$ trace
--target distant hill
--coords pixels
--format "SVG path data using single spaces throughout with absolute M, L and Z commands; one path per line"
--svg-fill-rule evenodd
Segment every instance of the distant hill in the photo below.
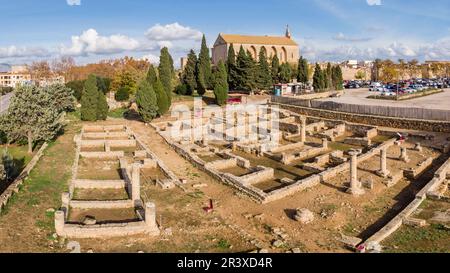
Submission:
M 11 69 L 11 65 L 2 63 L 0 63 L 0 72 L 9 72 Z

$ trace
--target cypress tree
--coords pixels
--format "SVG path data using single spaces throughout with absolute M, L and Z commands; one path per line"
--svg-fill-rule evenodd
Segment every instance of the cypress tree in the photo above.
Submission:
M 158 79 L 154 86 L 153 86 L 155 94 L 156 94 L 158 109 L 158 114 L 161 116 L 168 112 L 169 108 L 170 110 L 170 105 L 167 97 L 167 93 L 165 92 L 164 87 L 161 81 Z
M 282 83 L 289 83 L 291 82 L 292 74 L 292 70 L 291 66 L 287 63 L 283 63 L 280 67 L 279 77 L 279 81 Z
M 149 83 L 149 84 L 153 86 L 155 84 L 157 80 L 157 76 L 155 68 L 152 64 L 149 67 L 148 73 L 147 74 L 146 79 Z
M 217 69 L 214 74 L 214 92 L 216 103 L 221 106 L 226 104 L 228 96 L 229 88 L 226 68 L 223 62 L 221 60 L 218 65 Z
M 138 111 L 140 115 L 145 122 L 151 122 L 158 114 L 158 110 L 157 97 L 153 88 L 148 81 L 144 80 L 139 83 L 137 92 L 136 97 L 136 102 L 138 106 Z
M 344 89 L 343 82 L 343 76 L 341 68 L 338 64 L 336 67 L 336 90 L 342 90 Z
M 274 55 L 272 59 L 271 70 L 271 74 L 273 83 L 279 83 L 279 77 L 280 63 L 278 58 L 277 55 Z
M 326 75 L 326 87 L 327 89 L 331 89 L 333 88 L 332 77 L 332 68 L 331 63 L 329 63 L 327 64 Z
M 197 56 L 193 50 L 192 49 L 188 55 L 188 60 L 182 76 L 182 82 L 187 86 L 186 95 L 192 95 L 197 88 L 196 73 Z
M 231 44 L 228 51 L 228 54 L 226 66 L 227 70 L 229 87 L 231 89 L 235 89 L 236 87 L 236 56 L 233 43 Z
M 206 39 L 204 34 L 202 40 L 201 50 L 199 55 L 197 71 L 197 87 L 199 95 L 202 96 L 205 94 L 207 89 L 211 87 L 212 83 L 211 64 L 209 49 L 206 43 Z
M 271 88 L 273 83 L 272 82 L 272 77 L 271 77 L 269 64 L 267 60 L 267 57 L 265 48 L 261 48 L 259 55 L 259 59 L 258 68 L 257 78 L 258 88 L 260 89 L 267 90 Z
M 314 90 L 315 92 L 319 92 L 323 90 L 323 85 L 324 83 L 323 78 L 323 74 L 320 65 L 317 63 L 316 62 L 315 71 L 313 77 L 313 84 Z
M 98 91 L 97 110 L 97 120 L 106 120 L 109 109 L 105 94 L 100 90 Z
M 161 48 L 160 63 L 158 68 L 159 72 L 159 79 L 162 84 L 166 94 L 168 105 L 170 108 L 172 95 L 173 88 L 172 84 L 173 74 L 174 69 L 173 66 L 173 61 L 171 58 L 169 51 L 167 47 Z
M 237 58 L 236 63 L 236 88 L 245 91 L 252 91 L 255 86 L 255 63 L 252 57 L 247 54 L 241 45 Z
M 308 64 L 307 60 L 302 57 L 300 57 L 298 66 L 297 77 L 298 82 L 307 84 L 306 83 L 308 82 Z
M 97 117 L 98 98 L 99 98 L 98 94 L 99 92 L 97 86 L 97 80 L 96 76 L 91 74 L 85 82 L 83 94 L 81 100 L 81 119 L 84 121 L 96 121 Z

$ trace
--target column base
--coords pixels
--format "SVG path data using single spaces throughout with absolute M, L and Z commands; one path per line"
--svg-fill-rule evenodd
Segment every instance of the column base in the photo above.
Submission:
M 348 188 L 346 192 L 349 194 L 354 195 L 361 195 L 365 194 L 365 190 L 361 188 L 350 188 L 352 187 Z
M 377 173 L 377 175 L 383 178 L 388 178 L 389 174 L 390 176 L 390 171 L 386 170 L 384 173 L 382 170 L 379 170 L 375 173 Z

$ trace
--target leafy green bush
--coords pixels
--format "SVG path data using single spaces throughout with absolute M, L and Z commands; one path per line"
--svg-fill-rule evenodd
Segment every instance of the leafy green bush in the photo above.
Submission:
M 181 84 L 176 87 L 175 92 L 176 93 L 180 95 L 186 95 L 188 92 L 188 86 L 185 84 Z
M 122 87 L 115 93 L 115 97 L 116 101 L 122 102 L 123 101 L 127 101 L 129 99 L 130 95 L 130 91 L 128 87 Z

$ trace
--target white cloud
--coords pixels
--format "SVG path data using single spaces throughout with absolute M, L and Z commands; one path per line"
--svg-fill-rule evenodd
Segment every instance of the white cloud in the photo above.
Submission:
M 202 37 L 202 33 L 199 31 L 186 26 L 183 26 L 176 22 L 175 23 L 166 25 L 162 25 L 158 24 L 148 29 L 145 34 L 149 40 L 164 41 L 187 40 L 200 40 Z
M 90 29 L 85 31 L 79 36 L 72 36 L 72 43 L 69 47 L 65 46 L 61 46 L 60 51 L 62 55 L 67 55 L 76 56 L 92 54 L 107 54 L 118 53 L 126 51 L 136 50 L 141 44 L 136 40 L 127 36 L 118 34 L 109 36 L 100 36 L 95 29 Z
M 366 42 L 372 40 L 372 38 L 360 37 L 348 37 L 341 32 L 332 38 L 335 39 L 333 40 L 348 42 Z
M 66 0 L 67 4 L 71 6 L 80 6 L 81 4 L 81 0 Z
M 159 57 L 153 54 L 148 54 L 146 55 L 141 58 L 142 60 L 146 60 L 153 64 L 159 64 Z
M 380 0 L 366 0 L 368 5 L 373 6 L 377 6 L 382 5 L 382 1 Z
M 5 58 L 14 58 L 33 57 L 45 57 L 50 55 L 51 54 L 47 49 L 40 47 L 25 47 L 9 46 L 7 47 L 0 47 L 0 58 L 4 59 Z

